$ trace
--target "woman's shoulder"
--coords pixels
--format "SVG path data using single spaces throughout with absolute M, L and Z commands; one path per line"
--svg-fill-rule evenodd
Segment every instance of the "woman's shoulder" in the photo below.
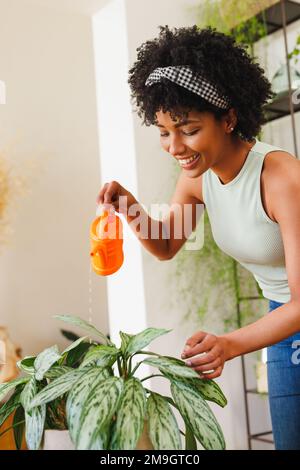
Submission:
M 291 153 L 281 148 L 277 148 L 273 144 L 270 148 L 268 145 L 264 158 L 263 169 L 263 176 L 268 187 L 276 193 L 285 185 L 291 184 L 292 182 L 300 179 L 300 161 Z

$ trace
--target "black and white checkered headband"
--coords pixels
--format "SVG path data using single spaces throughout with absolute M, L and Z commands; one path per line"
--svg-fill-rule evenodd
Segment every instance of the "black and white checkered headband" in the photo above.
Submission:
M 191 69 L 187 66 L 168 66 L 166 67 L 158 67 L 149 75 L 145 83 L 146 86 L 150 86 L 162 80 L 162 78 L 166 78 L 175 83 L 199 95 L 216 106 L 227 110 L 230 106 L 229 100 L 224 96 L 219 94 L 219 93 L 215 86 L 208 81 L 200 74 L 195 75 Z

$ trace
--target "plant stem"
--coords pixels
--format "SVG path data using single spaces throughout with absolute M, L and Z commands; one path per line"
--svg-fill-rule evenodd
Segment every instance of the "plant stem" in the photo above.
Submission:
M 140 351 L 136 352 L 133 356 L 132 354 L 132 358 L 134 355 L 143 354 L 148 355 L 152 355 L 160 357 L 164 357 L 161 355 L 153 352 L 145 351 Z
M 139 362 L 138 362 L 136 366 L 134 368 L 131 373 L 131 376 L 133 376 L 133 375 L 138 368 L 142 363 L 143 361 Z
M 126 379 L 128 376 L 128 371 L 127 362 L 125 357 L 123 357 L 123 366 L 124 378 Z
M 154 374 L 149 376 L 148 376 L 142 379 L 141 382 L 142 382 L 151 378 L 156 377 L 160 377 L 167 378 L 163 375 L 159 374 Z
M 131 369 L 132 371 L 132 357 L 134 356 L 131 356 L 129 360 L 128 371 L 128 375 L 131 376 L 132 374 Z

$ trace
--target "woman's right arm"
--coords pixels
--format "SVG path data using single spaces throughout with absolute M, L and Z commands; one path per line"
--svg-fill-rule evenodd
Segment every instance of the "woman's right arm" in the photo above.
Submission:
M 115 181 L 105 184 L 98 195 L 97 203 L 102 204 L 112 205 L 116 211 L 124 215 L 131 229 L 140 241 L 144 248 L 160 260 L 168 260 L 172 259 L 182 246 L 195 228 L 202 213 L 198 206 L 202 204 L 200 200 L 192 194 L 191 185 L 188 179 L 181 173 L 178 179 L 176 186 L 170 205 L 170 209 L 167 215 L 161 221 L 150 217 L 141 204 L 136 200 L 132 194 Z M 126 204 L 122 205 L 120 197 L 126 197 Z

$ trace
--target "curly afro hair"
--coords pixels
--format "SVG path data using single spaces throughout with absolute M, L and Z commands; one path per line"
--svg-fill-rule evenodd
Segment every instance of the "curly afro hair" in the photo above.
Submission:
M 237 44 L 233 37 L 219 32 L 214 28 L 199 29 L 196 25 L 191 27 L 176 28 L 172 30 L 167 26 L 159 26 L 160 30 L 159 36 L 142 44 L 137 50 L 137 60 L 130 69 L 128 82 L 130 86 L 132 103 L 137 105 L 136 111 L 146 125 L 157 124 L 156 115 L 157 111 L 169 112 L 172 119 L 186 117 L 189 111 L 211 111 L 218 120 L 229 111 L 215 106 L 196 94 L 166 79 L 146 88 L 145 83 L 148 76 L 155 68 L 173 65 L 188 65 L 194 73 L 201 73 L 212 83 L 216 86 L 219 92 L 229 98 L 231 107 L 235 109 L 237 117 L 237 124 L 234 131 L 241 139 L 250 141 L 259 134 L 262 124 L 266 123 L 263 108 L 267 101 L 274 96 L 270 83 L 264 75 L 264 70 L 247 53 L 244 45 Z

